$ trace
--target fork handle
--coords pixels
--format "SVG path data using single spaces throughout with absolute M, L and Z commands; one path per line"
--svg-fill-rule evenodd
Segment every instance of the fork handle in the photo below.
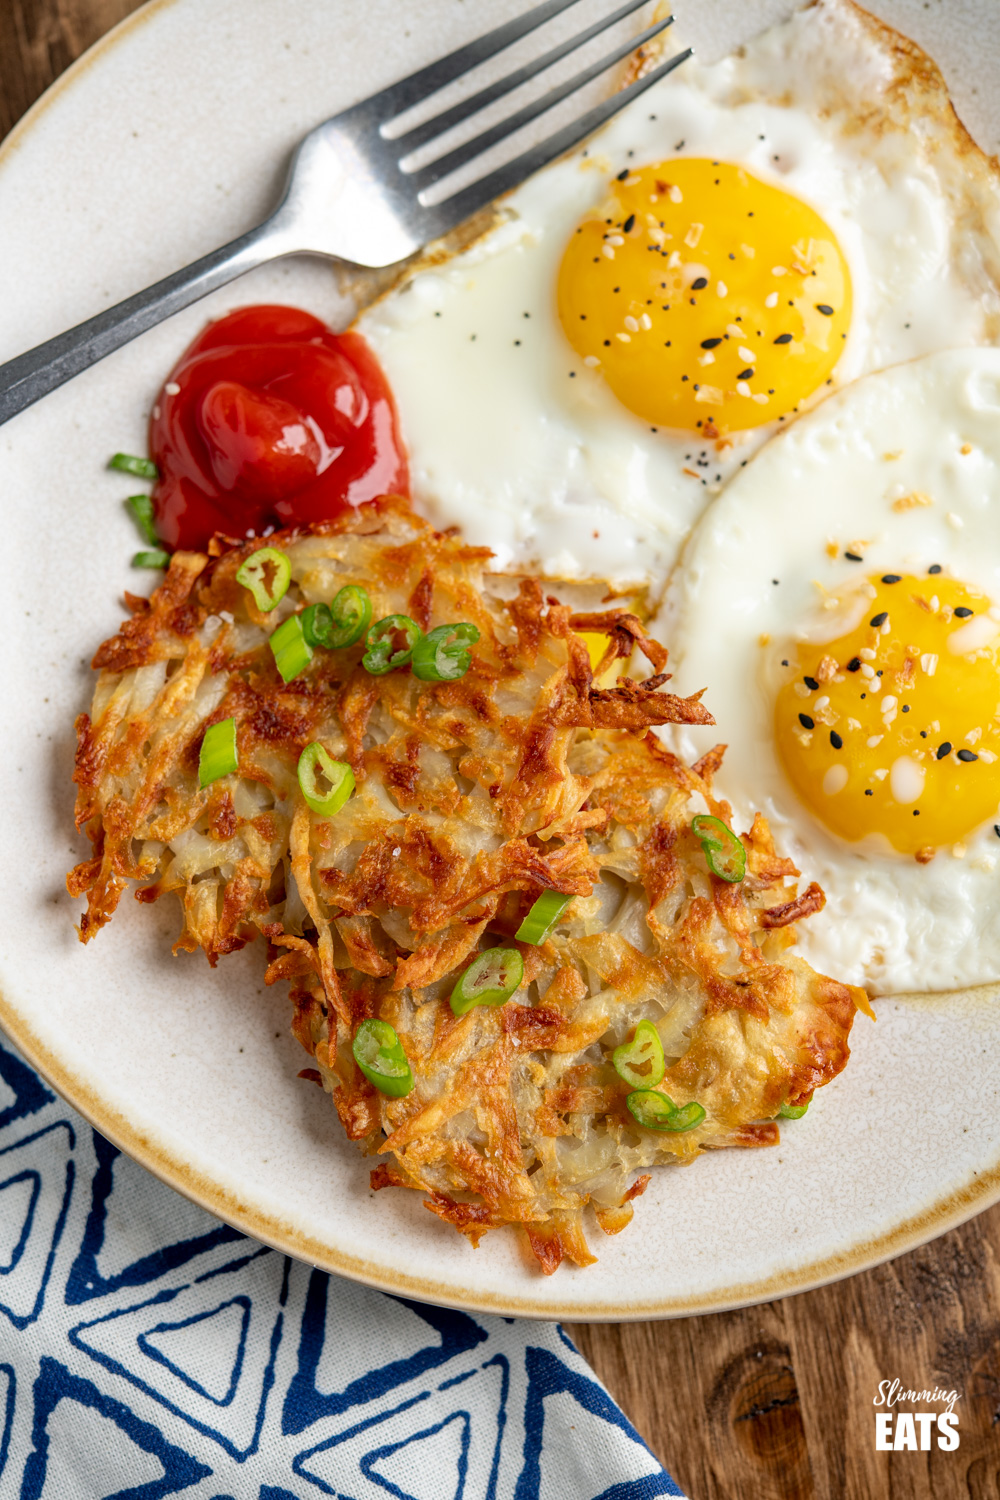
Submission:
M 0 366 L 0 425 L 54 389 L 159 322 L 262 263 L 289 250 L 272 218 L 254 229 L 103 312 Z

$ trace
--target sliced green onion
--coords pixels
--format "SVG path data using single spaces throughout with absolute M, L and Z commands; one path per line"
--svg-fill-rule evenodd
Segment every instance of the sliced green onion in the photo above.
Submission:
M 516 940 L 538 946 L 546 940 L 574 897 L 550 890 L 543 893 L 534 903 L 516 933 Z
M 133 567 L 164 569 L 169 566 L 170 554 L 161 548 L 153 550 L 143 550 L 133 554 L 132 563 Z
M 270 635 L 270 644 L 278 670 L 284 682 L 289 682 L 302 672 L 312 659 L 312 649 L 305 638 L 301 621 L 301 616 L 296 614 L 289 617 Z
M 301 614 L 302 629 L 307 643 L 312 647 L 329 647 L 333 624 L 329 606 L 321 602 L 307 607 Z
M 126 472 L 136 476 L 148 479 L 159 479 L 159 472 L 157 466 L 149 459 L 119 452 L 114 455 L 109 462 L 109 469 Z
M 366 590 L 360 586 L 348 585 L 340 590 L 329 607 L 333 620 L 333 632 L 329 644 L 332 649 L 343 649 L 354 644 L 364 636 L 372 620 L 372 602 Z
M 264 613 L 273 610 L 287 592 L 291 578 L 291 562 L 287 555 L 276 548 L 266 547 L 257 550 L 246 559 L 236 573 L 236 580 L 249 589 L 259 610 Z
M 126 499 L 125 504 L 145 540 L 154 548 L 159 548 L 160 540 L 156 531 L 152 496 L 143 493 L 130 496 Z
M 454 681 L 465 675 L 470 665 L 469 647 L 479 640 L 480 634 L 476 626 L 466 621 L 438 627 L 422 637 L 413 648 L 412 671 L 416 677 L 425 681 Z
M 382 618 L 368 631 L 365 653 L 362 660 L 366 670 L 373 675 L 382 675 L 409 662 L 416 644 L 420 641 L 422 633 L 418 625 L 409 617 L 398 613 Z M 396 638 L 401 633 L 405 644 L 397 648 Z
M 319 742 L 311 742 L 303 751 L 299 759 L 297 769 L 298 782 L 304 798 L 310 808 L 322 817 L 331 817 L 339 811 L 355 790 L 355 778 L 350 764 L 334 760 Z M 329 790 L 324 793 L 321 789 L 321 776 L 329 785 Z
M 682 1133 L 696 1127 L 704 1120 L 707 1111 L 694 1100 L 679 1108 L 665 1095 L 653 1089 L 641 1089 L 628 1094 L 626 1101 L 627 1107 L 637 1122 L 644 1128 L 671 1133 Z
M 632 1040 L 614 1049 L 612 1059 L 617 1072 L 633 1090 L 650 1089 L 660 1082 L 665 1073 L 665 1061 L 663 1048 L 656 1026 L 650 1020 L 641 1020 L 637 1025 Z
M 211 725 L 205 732 L 199 755 L 199 785 L 204 787 L 238 769 L 238 760 L 235 719 L 231 717 Z
M 785 1103 L 781 1107 L 778 1112 L 778 1118 L 797 1119 L 805 1115 L 809 1107 L 809 1099 L 806 1103 L 797 1106 Z
M 520 986 L 523 980 L 523 959 L 516 948 L 494 948 L 480 954 L 466 969 L 453 989 L 450 1000 L 451 1008 L 456 1015 L 462 1015 L 479 1005 L 496 1006 L 503 1004 Z
M 353 1056 L 362 1073 L 378 1091 L 391 1097 L 403 1097 L 413 1088 L 413 1076 L 397 1033 L 389 1023 L 371 1017 L 361 1023 L 352 1043 Z
M 710 815 L 696 815 L 692 821 L 692 829 L 701 843 L 709 869 L 713 874 L 729 883 L 737 883 L 743 880 L 746 872 L 746 853 L 745 846 L 733 831 L 719 819 Z

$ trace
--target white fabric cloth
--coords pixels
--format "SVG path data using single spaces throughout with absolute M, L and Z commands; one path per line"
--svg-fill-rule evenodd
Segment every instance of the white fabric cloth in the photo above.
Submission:
M 190 1500 L 386 1500 L 642 1500 L 681 1494 L 558 1326 L 450 1311 L 389 1296 L 316 1271 L 248 1240 L 167 1189 L 94 1132 L 43 1084 L 8 1045 L 0 1045 L 0 1500 L 154 1500 L 179 1494 Z

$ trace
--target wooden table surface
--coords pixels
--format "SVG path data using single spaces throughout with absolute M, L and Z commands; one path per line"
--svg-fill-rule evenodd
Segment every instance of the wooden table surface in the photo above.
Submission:
M 741 1311 L 661 1322 L 573 1326 L 569 1331 L 631 1420 L 693 1500 L 1000 1500 L 1000 1205 L 920 1250 L 834 1286 Z M 105 31 L 137 7 L 138 0 L 0 0 L 0 137 L 5 133 L 52 80 Z M 881 1381 L 898 1378 L 906 1388 L 942 1387 L 959 1390 L 960 1444 L 956 1451 L 876 1453 L 873 1401 Z

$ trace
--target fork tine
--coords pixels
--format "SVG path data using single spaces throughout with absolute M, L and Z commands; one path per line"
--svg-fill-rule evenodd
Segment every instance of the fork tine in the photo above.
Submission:
M 442 235 L 503 194 L 517 186 L 549 162 L 566 152 L 596 130 L 625 106 L 689 58 L 694 50 L 687 48 L 555 133 L 488 175 L 425 211 L 424 231 L 429 238 Z
M 631 37 L 595 63 L 474 138 L 408 176 L 416 190 L 423 190 L 481 154 L 494 144 L 509 137 L 518 129 L 548 110 L 598 76 L 610 67 L 664 30 L 672 21 L 672 16 L 655 23 L 637 36 Z
M 408 154 L 515 89 L 631 14 L 648 0 L 628 0 L 620 8 L 533 61 L 518 69 L 402 135 L 392 138 L 392 144 L 403 155 Z
M 378 106 L 380 117 L 387 120 L 435 93 L 447 84 L 514 43 L 568 8 L 579 0 L 544 0 L 528 11 L 393 84 L 363 102 L 365 107 Z

